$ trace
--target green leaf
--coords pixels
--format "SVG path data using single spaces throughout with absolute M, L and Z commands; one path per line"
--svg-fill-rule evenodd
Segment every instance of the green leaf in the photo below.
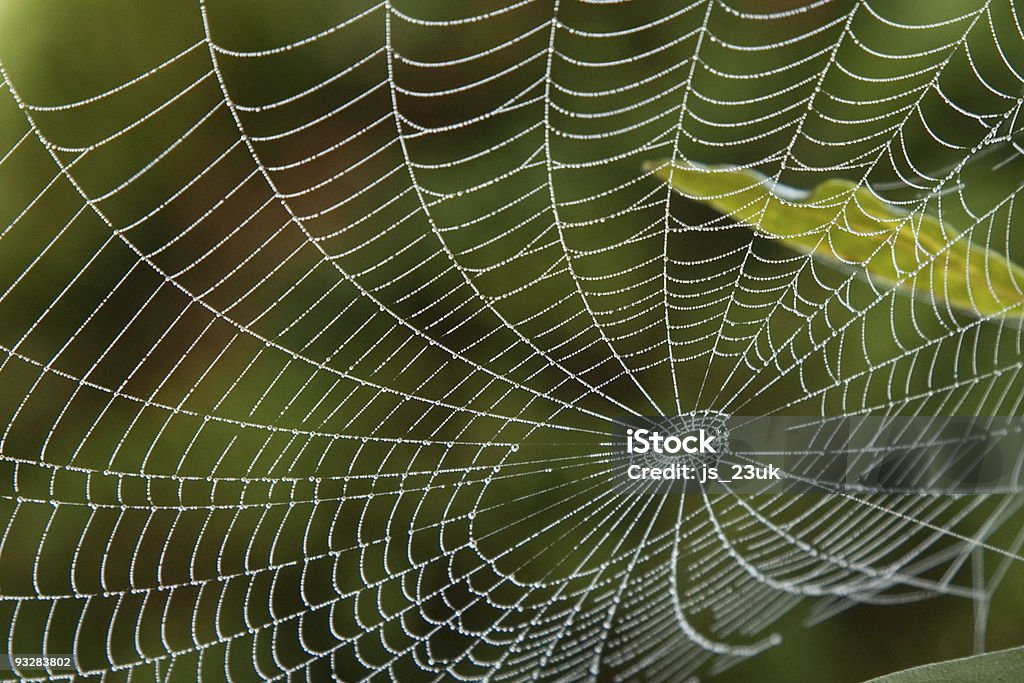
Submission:
M 809 191 L 800 191 L 772 180 L 754 170 L 729 166 L 677 165 L 665 161 L 645 163 L 644 168 L 685 196 L 702 203 L 754 229 L 758 234 L 835 265 L 859 268 L 875 282 L 912 293 L 929 301 L 942 300 L 954 308 L 978 317 L 1002 315 L 1018 318 L 1024 316 L 1024 294 L 1017 282 L 1024 283 L 1024 269 L 995 252 L 975 244 L 935 216 L 922 213 L 911 214 L 883 202 L 868 188 L 843 179 L 828 179 Z
M 1018 682 L 1024 680 L 1024 646 L 1010 649 L 920 666 L 872 679 L 866 683 L 934 683 L 938 682 L 977 683 Z

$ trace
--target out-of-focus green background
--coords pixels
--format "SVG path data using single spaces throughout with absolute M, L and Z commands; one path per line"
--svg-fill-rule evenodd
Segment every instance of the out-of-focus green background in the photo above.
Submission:
M 612 541 L 632 514 L 667 535 L 677 519 L 667 509 L 587 515 L 586 475 L 600 479 L 599 433 L 565 437 L 559 426 L 602 431 L 627 408 L 647 414 L 717 408 L 742 412 L 1020 414 L 1020 329 L 875 289 L 866 280 L 805 259 L 666 191 L 640 171 L 642 161 L 670 157 L 754 166 L 800 188 L 837 176 L 868 183 L 895 205 L 936 214 L 994 250 L 1024 263 L 1018 197 L 1024 164 L 1010 142 L 1019 139 L 1024 47 L 1012 2 L 787 2 L 559 4 L 554 34 L 551 2 L 499 2 L 369 3 L 0 1 L 0 57 L 11 86 L 0 99 L 0 206 L 0 398 L 6 534 L 0 558 L 0 595 L 64 597 L 0 603 L 0 635 L 29 653 L 48 627 L 52 653 L 91 643 L 82 665 L 95 671 L 156 656 L 142 674 L 215 677 L 226 660 L 240 672 L 274 672 L 305 656 L 297 643 L 330 646 L 336 635 L 379 631 L 380 640 L 333 662 L 342 677 L 359 677 L 414 641 L 409 634 L 464 612 L 462 628 L 422 637 L 437 657 L 455 657 L 522 595 L 519 585 L 495 588 L 479 612 L 468 588 L 432 602 L 430 587 L 461 586 L 478 562 L 453 549 L 473 537 L 472 549 L 523 581 L 562 578 L 623 557 Z M 981 582 L 1007 569 L 984 615 L 964 596 L 852 608 L 807 629 L 803 604 L 774 626 L 785 642 L 718 675 L 718 681 L 859 680 L 921 663 L 970 654 L 980 620 L 989 650 L 1024 643 L 1024 567 L 985 552 Z M 307 621 L 238 637 L 244 645 L 225 647 L 226 637 L 305 610 Z M 985 542 L 1012 549 L 1022 521 L 1017 513 Z M 394 618 L 410 606 L 428 617 L 411 625 Z M 976 530 L 1001 501 L 993 499 L 975 511 Z M 948 581 L 970 586 L 970 561 Z M 385 307 L 424 334 L 413 334 L 380 310 Z M 408 658 L 386 675 L 416 675 Z M 546 457 L 570 463 L 561 472 L 544 468 Z M 159 657 L 183 652 L 178 670 Z M 792 334 L 792 349 L 765 360 Z M 522 475 L 489 480 L 505 466 Z M 431 24 L 492 13 L 481 21 Z M 650 549 L 652 566 L 671 555 Z

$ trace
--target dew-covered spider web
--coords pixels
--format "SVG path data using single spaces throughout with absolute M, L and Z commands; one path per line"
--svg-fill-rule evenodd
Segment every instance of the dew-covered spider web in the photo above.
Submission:
M 676 193 L 641 168 L 645 162 L 723 164 L 756 169 L 778 183 L 805 189 L 831 178 L 848 178 L 913 219 L 929 213 L 957 230 L 950 236 L 1024 263 L 1020 198 L 1024 180 L 1024 11 L 1014 2 L 515 1 L 267 3 L 171 2 L 148 14 L 125 3 L 65 3 L 60 11 L 1 6 L 0 181 L 0 622 L 8 653 L 71 654 L 76 672 L 169 680 L 278 678 L 672 680 L 711 675 L 782 642 L 775 623 L 794 611 L 813 624 L 858 603 L 900 603 L 943 594 L 973 603 L 976 620 L 964 630 L 984 647 L 985 614 L 996 586 L 1021 560 L 1017 489 L 913 497 L 882 490 L 812 497 L 652 495 L 661 484 L 613 477 L 622 460 L 619 426 L 649 417 L 699 414 L 836 416 L 1020 415 L 1023 411 L 1021 303 L 995 315 L 952 309 L 940 295 L 914 295 L 792 249 Z M 947 249 L 924 255 L 906 278 L 957 276 Z M 70 677 L 56 668 L 23 676 Z

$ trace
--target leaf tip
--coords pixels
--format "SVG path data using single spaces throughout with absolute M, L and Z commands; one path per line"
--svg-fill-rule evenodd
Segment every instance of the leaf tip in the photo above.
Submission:
M 648 160 L 643 162 L 641 166 L 642 170 L 648 173 L 654 173 L 669 162 L 662 160 Z

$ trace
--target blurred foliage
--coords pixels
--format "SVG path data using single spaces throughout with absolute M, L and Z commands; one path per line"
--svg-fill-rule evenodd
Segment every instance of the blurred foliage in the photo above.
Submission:
M 1024 571 L 1014 562 L 984 615 L 963 597 L 925 598 L 918 590 L 854 596 L 909 604 L 857 605 L 805 630 L 803 606 L 775 625 L 729 627 L 729 609 L 786 605 L 791 596 L 766 596 L 716 547 L 699 501 L 657 506 L 640 497 L 609 501 L 607 431 L 627 413 L 712 408 L 822 415 L 862 411 L 1020 414 L 1020 331 L 906 297 L 880 295 L 865 279 L 810 262 L 643 177 L 642 161 L 665 156 L 757 168 L 804 190 L 834 176 L 870 187 L 893 206 L 936 214 L 1010 262 L 1024 263 L 1024 234 L 1011 200 L 1021 189 L 1021 163 L 1013 156 L 1014 101 L 992 91 L 1021 91 L 992 35 L 1015 41 L 1010 2 L 875 3 L 891 22 L 934 27 L 911 32 L 848 2 L 703 2 L 663 23 L 675 3 L 558 3 L 557 59 L 548 51 L 552 2 L 531 2 L 491 20 L 439 27 L 428 21 L 480 15 L 506 6 L 490 0 L 396 3 L 388 15 L 368 2 L 163 2 L 5 0 L 0 5 L 0 60 L 17 94 L 0 97 L 0 150 L 14 149 L 0 176 L 0 404 L 4 538 L 0 561 L 0 594 L 61 598 L 0 602 L 0 633 L 15 651 L 67 652 L 76 644 L 83 669 L 130 666 L 166 679 L 216 678 L 227 664 L 242 679 L 304 660 L 307 648 L 336 651 L 312 665 L 308 675 L 354 677 L 397 659 L 388 675 L 416 677 L 420 661 L 459 659 L 472 645 L 479 662 L 500 659 L 502 646 L 478 643 L 539 624 L 556 649 L 577 633 L 546 634 L 550 621 L 578 607 L 599 627 L 615 586 L 589 590 L 603 573 L 632 571 L 653 583 L 622 589 L 624 610 L 669 594 L 668 566 L 680 575 L 678 590 L 698 627 L 749 645 L 778 629 L 786 641 L 748 660 L 730 659 L 717 681 L 853 680 L 971 652 L 976 620 L 994 649 L 1024 642 Z M 975 524 L 996 547 L 1014 547 L 1021 519 L 991 499 L 961 518 L 946 500 L 907 504 L 924 518 Z M 666 619 L 647 640 L 705 673 L 716 666 Z M 988 580 L 1008 567 L 997 557 L 987 564 L 927 567 L 923 576 L 969 586 L 973 570 Z M 917 531 L 871 559 L 901 567 L 927 535 Z M 723 525 L 744 530 L 747 517 L 735 507 L 721 510 Z M 799 525 L 800 505 L 778 513 L 780 526 Z M 579 671 L 586 664 L 548 654 L 556 667 Z M 341 31 L 327 30 L 365 10 L 367 15 Z M 479 61 L 459 60 L 515 39 Z M 949 177 L 938 193 L 921 176 Z M 740 534 L 737 545 L 779 542 Z M 336 644 L 366 632 L 357 649 Z M 922 56 L 880 60 L 877 51 Z M 274 49 L 326 32 L 292 50 Z

